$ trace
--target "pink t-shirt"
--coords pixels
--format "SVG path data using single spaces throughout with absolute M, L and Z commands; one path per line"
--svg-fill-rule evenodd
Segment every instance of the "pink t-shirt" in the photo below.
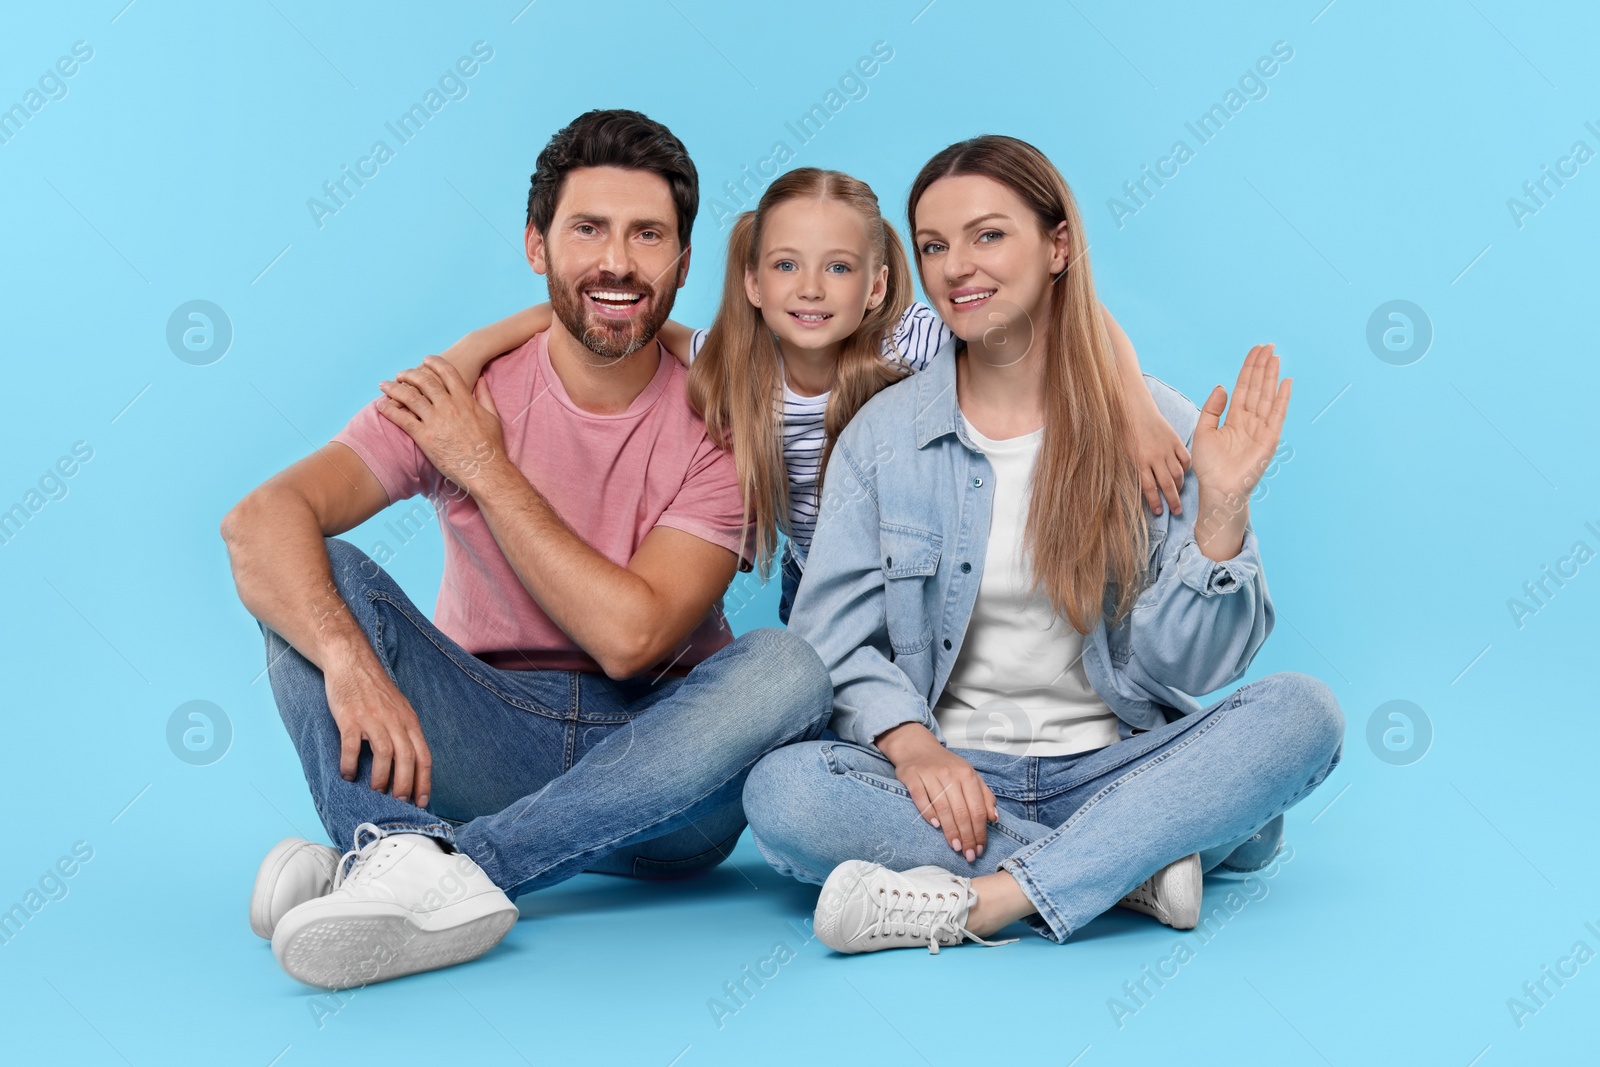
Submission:
M 741 525 L 742 505 L 732 454 L 716 446 L 686 399 L 686 369 L 658 344 L 658 372 L 623 414 L 603 415 L 581 410 L 569 397 L 549 360 L 546 334 L 539 334 L 520 348 L 487 364 L 484 376 L 501 417 L 508 456 L 563 520 L 597 552 L 625 567 L 653 527 L 668 526 L 739 553 L 751 543 Z M 599 672 L 600 668 L 534 601 L 501 551 L 475 501 L 439 472 L 410 437 L 378 412 L 375 402 L 364 407 L 333 440 L 352 448 L 381 482 L 392 503 L 421 493 L 433 502 L 444 535 L 445 565 L 433 622 L 440 630 L 485 662 L 506 669 L 569 669 Z M 676 649 L 655 671 L 675 660 L 669 673 L 682 674 L 732 640 L 718 602 L 688 638 L 688 650 Z

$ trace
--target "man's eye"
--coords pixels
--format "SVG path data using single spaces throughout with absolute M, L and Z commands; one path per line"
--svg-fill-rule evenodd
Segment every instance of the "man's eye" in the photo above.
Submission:
M 642 237 L 648 240 L 653 240 L 658 239 L 660 235 L 657 231 L 647 230 L 641 233 Z
M 577 231 L 581 234 L 586 236 L 597 232 L 596 227 L 590 224 L 579 224 Z

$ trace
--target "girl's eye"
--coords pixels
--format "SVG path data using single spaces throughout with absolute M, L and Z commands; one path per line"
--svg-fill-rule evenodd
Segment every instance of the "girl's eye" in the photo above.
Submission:
M 835 273 L 849 273 L 850 267 L 846 264 L 837 262 L 829 265 L 828 270 Z
M 795 265 L 792 261 L 786 260 L 782 260 L 774 263 L 774 268 L 779 271 L 787 272 L 796 269 Z

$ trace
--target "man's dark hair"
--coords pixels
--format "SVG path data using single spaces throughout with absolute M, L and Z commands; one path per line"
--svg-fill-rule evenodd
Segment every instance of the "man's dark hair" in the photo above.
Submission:
M 578 117 L 554 135 L 538 156 L 528 198 L 527 221 L 543 235 L 548 232 L 567 174 L 574 169 L 606 166 L 650 171 L 661 176 L 669 185 L 677 213 L 678 236 L 681 248 L 687 248 L 698 207 L 698 174 L 684 146 L 665 126 L 633 110 L 593 110 Z

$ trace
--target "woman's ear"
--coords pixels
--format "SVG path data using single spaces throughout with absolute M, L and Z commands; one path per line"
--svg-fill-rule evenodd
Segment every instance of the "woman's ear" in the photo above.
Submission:
M 1071 233 L 1067 222 L 1063 220 L 1052 230 L 1049 236 L 1052 246 L 1050 273 L 1057 276 L 1068 268 L 1070 262 L 1071 246 Z
M 761 304 L 761 293 L 754 272 L 747 268 L 744 273 L 744 285 L 747 298 L 753 306 L 759 308 Z
M 887 286 L 889 274 L 889 267 L 886 263 L 880 266 L 880 268 L 869 292 L 866 306 L 869 311 L 877 309 L 883 302 L 887 294 Z

